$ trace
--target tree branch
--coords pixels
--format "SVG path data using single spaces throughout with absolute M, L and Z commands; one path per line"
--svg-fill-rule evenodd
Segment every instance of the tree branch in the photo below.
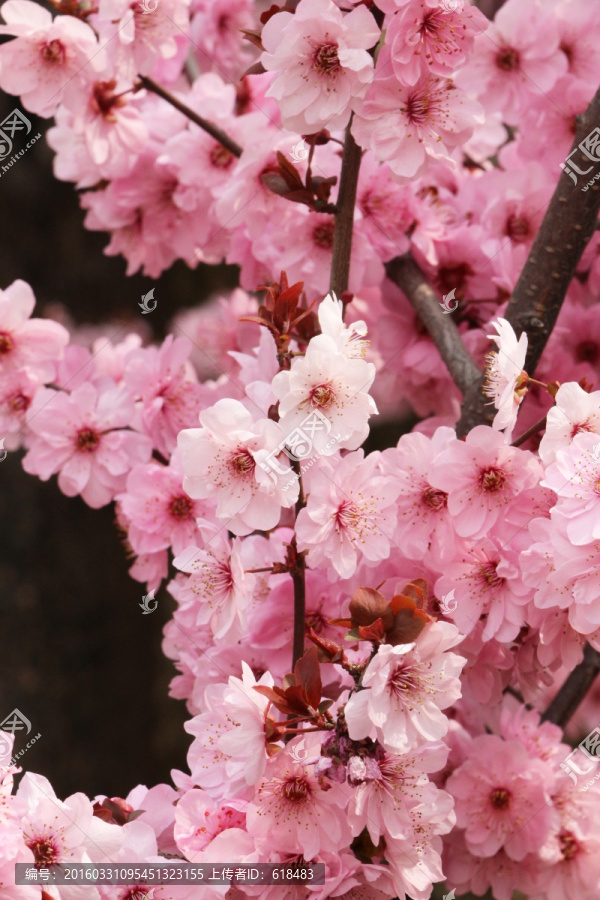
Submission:
M 600 672 L 600 654 L 588 643 L 584 651 L 584 657 L 582 661 L 570 674 L 542 716 L 542 721 L 550 721 L 564 728 L 567 723 L 585 697 L 596 677 Z
M 570 283 L 583 253 L 596 228 L 600 203 L 600 183 L 595 184 L 583 191 L 588 177 L 579 175 L 576 187 L 569 175 L 563 170 L 527 260 L 515 287 L 504 316 L 513 327 L 518 337 L 525 330 L 528 336 L 528 350 L 524 368 L 531 375 L 535 374 L 536 367 L 556 322 Z M 484 377 L 478 383 L 473 385 L 465 398 L 462 415 L 457 427 L 457 432 L 461 437 L 468 433 L 475 425 L 490 421 L 490 411 L 483 393 Z M 578 150 L 574 158 L 575 165 L 583 172 L 590 168 L 590 159 L 577 147 L 600 120 L 600 88 L 584 114 L 578 117 L 576 135 L 570 152 Z
M 386 264 L 387 277 L 405 293 L 436 346 L 455 383 L 464 395 L 475 384 L 479 384 L 481 372 L 465 347 L 455 323 L 441 311 L 439 298 L 426 280 L 422 271 L 410 255 L 406 254 L 395 258 Z
M 292 665 L 292 672 L 297 660 L 304 656 L 305 630 L 306 586 L 305 580 L 306 563 L 304 554 L 298 554 L 295 533 L 291 542 L 291 549 L 295 564 L 291 572 L 294 594 L 293 656 Z M 292 467 L 298 476 L 300 485 L 299 497 L 295 505 L 295 515 L 296 521 L 300 511 L 306 504 L 303 488 L 300 461 L 292 460 Z
M 330 286 L 330 291 L 334 292 L 338 298 L 347 290 L 351 257 L 352 239 L 357 188 L 362 152 L 361 148 L 357 145 L 350 131 L 351 125 L 351 120 L 347 127 L 343 153 L 334 232 Z
M 154 93 L 171 104 L 175 108 L 205 131 L 237 158 L 241 156 L 243 148 L 218 127 L 202 117 L 172 94 L 152 79 L 146 76 L 138 75 L 138 84 L 142 87 Z

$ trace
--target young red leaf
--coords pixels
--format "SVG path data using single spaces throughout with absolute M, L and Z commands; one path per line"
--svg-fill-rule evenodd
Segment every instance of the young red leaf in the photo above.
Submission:
M 354 594 L 349 605 L 353 625 L 366 626 L 371 624 L 381 618 L 385 628 L 390 627 L 393 622 L 393 615 L 388 602 L 382 594 L 372 588 L 366 587 L 360 587 Z
M 298 685 L 302 687 L 306 700 L 313 709 L 317 709 L 321 699 L 322 684 L 321 679 L 317 648 L 313 644 L 296 663 L 294 670 L 294 674 Z

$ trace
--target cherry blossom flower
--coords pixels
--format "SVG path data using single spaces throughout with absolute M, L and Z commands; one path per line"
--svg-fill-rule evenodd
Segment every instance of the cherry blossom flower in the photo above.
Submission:
M 169 335 L 160 348 L 151 347 L 138 349 L 128 357 L 124 375 L 124 383 L 135 398 L 139 398 L 141 407 L 141 423 L 144 430 L 152 439 L 154 445 L 162 455 L 168 458 L 174 449 L 178 433 L 195 422 L 200 406 L 200 392 L 193 369 L 187 361 L 192 347 L 187 340 Z
M 172 546 L 174 554 L 182 553 L 197 535 L 196 518 L 203 513 L 203 504 L 193 500 L 184 492 L 182 484 L 183 476 L 177 454 L 174 454 L 168 467 L 155 463 L 135 467 L 128 475 L 126 492 L 116 497 L 123 515 L 130 521 L 127 530 L 129 544 L 137 554 L 154 553 Z
M 215 837 L 230 828 L 245 828 L 245 813 L 236 807 L 236 801 L 231 801 L 232 806 L 225 802 L 214 801 L 204 790 L 194 789 L 184 794 L 175 806 L 175 839 L 179 850 L 189 858 L 196 860 L 198 852 L 204 850 Z
M 389 50 L 394 74 L 398 80 L 408 85 L 415 84 L 421 75 L 430 72 L 436 75 L 448 76 L 467 61 L 473 46 L 475 36 L 485 31 L 489 23 L 483 14 L 475 6 L 458 7 L 458 3 L 445 8 L 436 0 L 412 0 L 402 5 L 391 19 L 386 30 L 385 47 Z M 383 64 L 387 59 L 387 54 L 382 54 L 377 64 Z
M 506 445 L 503 436 L 487 426 L 477 426 L 471 430 L 464 442 L 458 440 L 440 454 L 434 462 L 427 478 L 433 487 L 448 492 L 447 506 L 454 522 L 454 527 L 459 535 L 475 539 L 483 537 L 521 492 L 535 485 L 540 475 L 539 465 L 532 454 Z
M 460 697 L 460 673 L 466 661 L 462 657 L 448 651 L 462 640 L 458 631 L 451 623 L 439 622 L 427 625 L 415 643 L 395 646 L 381 645 L 365 671 L 362 680 L 363 689 L 352 695 L 344 710 L 350 737 L 354 740 L 361 740 L 368 736 L 375 736 L 390 752 L 405 753 L 426 741 L 440 740 L 448 731 L 448 718 L 441 712 Z
M 413 86 L 402 85 L 394 76 L 380 74 L 374 78 L 352 122 L 352 134 L 361 146 L 372 151 L 379 161 L 386 163 L 399 180 L 406 181 L 423 174 L 429 159 L 450 161 L 450 152 L 469 138 L 480 115 L 480 107 L 448 79 L 428 74 L 422 75 Z
M 600 439 L 596 434 L 578 433 L 569 446 L 557 450 L 554 462 L 546 468 L 545 476 L 540 484 L 553 490 L 558 496 L 558 502 L 554 508 L 555 514 L 567 520 L 564 529 L 569 540 L 578 547 L 600 539 Z
M 50 12 L 31 0 L 8 0 L 2 6 L 2 15 L 7 25 L 0 25 L 0 34 L 15 35 L 16 39 L 0 46 L 0 87 L 6 92 L 19 95 L 26 109 L 45 117 L 53 115 L 61 100 L 66 86 L 75 78 L 78 89 L 90 79 L 90 72 L 99 71 L 103 63 L 103 57 L 93 30 L 90 26 L 74 16 L 58 16 L 53 19 Z
M 570 443 L 577 434 L 590 432 L 597 435 L 597 442 L 600 443 L 600 391 L 588 393 L 577 383 L 570 382 L 560 385 L 555 397 L 555 404 L 548 412 L 545 432 L 540 443 L 539 454 L 544 464 L 548 466 L 555 460 L 557 450 L 568 447 Z
M 373 453 L 365 458 L 360 450 L 343 458 L 335 466 L 323 460 L 311 480 L 311 489 L 306 508 L 301 510 L 297 518 L 296 531 L 299 550 L 309 550 L 309 564 L 313 567 L 329 562 L 337 574 L 343 578 L 352 576 L 361 557 L 373 564 L 386 558 L 389 553 L 391 538 L 396 522 L 395 500 L 398 490 L 393 480 L 378 473 L 378 454 Z M 330 570 L 330 580 L 335 578 L 334 572 Z
M 202 428 L 180 431 L 178 441 L 185 475 L 183 484 L 187 494 L 196 499 L 217 498 L 216 514 L 234 534 L 243 535 L 257 529 L 265 531 L 277 526 L 281 513 L 281 507 L 289 507 L 296 501 L 299 489 L 297 479 L 286 493 L 283 478 L 289 478 L 286 471 L 282 476 L 278 469 L 268 463 L 269 453 L 275 451 L 281 441 L 281 428 L 268 419 L 254 421 L 252 416 L 239 401 L 223 399 L 199 415 Z
M 333 337 L 322 335 L 310 342 L 305 356 L 294 360 L 290 370 L 280 372 L 273 378 L 272 389 L 279 402 L 280 426 L 284 435 L 290 435 L 296 428 L 300 428 L 311 437 L 312 450 L 324 456 L 334 455 L 339 449 L 355 449 L 363 443 L 368 433 L 368 418 L 377 412 L 375 403 L 368 393 L 375 374 L 375 366 L 360 358 L 350 358 L 344 353 L 338 352 Z M 339 340 L 352 340 L 352 329 L 348 329 L 348 338 L 340 334 Z
M 30 406 L 27 423 L 33 437 L 30 448 L 23 461 L 25 471 L 45 481 L 58 472 L 58 486 L 68 496 L 81 495 L 85 502 L 94 508 L 98 508 L 110 502 L 118 492 L 124 489 L 127 475 L 134 465 L 148 461 L 151 451 L 151 441 L 145 436 L 128 429 L 134 410 L 130 395 L 122 388 L 110 385 L 101 391 L 88 381 L 69 394 L 48 389 L 39 392 Z
M 281 110 L 284 128 L 301 133 L 313 133 L 325 127 L 336 130 L 344 128 L 348 122 L 357 97 L 362 93 L 372 76 L 373 62 L 368 50 L 376 44 L 380 33 L 373 15 L 363 6 L 356 7 L 345 15 L 329 0 L 301 0 L 294 13 L 281 12 L 271 17 L 262 30 L 262 41 L 265 51 L 260 58 L 265 69 L 278 73 L 266 95 L 276 99 Z
M 515 741 L 504 741 L 496 735 L 482 735 L 473 739 L 468 758 L 446 782 L 446 789 L 455 797 L 458 828 L 465 828 L 465 839 L 470 852 L 483 857 L 492 856 L 502 848 L 510 858 L 518 861 L 541 848 L 556 822 L 556 812 L 549 801 L 552 784 L 551 770 L 540 759 L 531 759 L 523 746 Z
M 254 798 L 247 807 L 247 829 L 257 842 L 272 850 L 302 853 L 306 859 L 312 859 L 321 849 L 336 850 L 349 846 L 351 838 L 346 820 L 345 810 L 348 800 L 347 793 L 336 783 L 320 783 L 313 774 L 313 766 L 296 762 L 290 751 L 286 748 L 269 761 L 264 777 L 259 784 Z M 307 735 L 309 758 L 315 746 Z
M 519 406 L 526 390 L 527 377 L 523 370 L 527 351 L 527 335 L 523 332 L 518 341 L 510 323 L 502 317 L 491 323 L 499 334 L 488 336 L 497 344 L 497 349 L 488 355 L 486 375 L 487 379 L 485 393 L 492 398 L 498 411 L 494 419 L 493 427 L 506 433 L 509 438 L 516 423 Z
M 254 576 L 245 573 L 240 551 L 240 542 L 237 538 L 231 544 L 223 532 L 203 521 L 198 520 L 206 543 L 202 549 L 192 545 L 182 549 L 173 561 L 176 568 L 191 575 L 180 592 L 180 598 L 193 600 L 197 612 L 196 623 L 200 625 L 210 623 L 215 639 L 233 643 L 245 633 L 246 620 L 244 612 L 251 603 L 255 581 Z
M 474 90 L 486 108 L 503 110 L 512 122 L 516 113 L 525 107 L 531 97 L 551 90 L 558 79 L 566 73 L 568 65 L 566 57 L 559 47 L 559 34 L 555 18 L 548 9 L 534 0 L 509 0 L 499 10 L 485 34 L 477 37 L 468 66 L 463 68 L 456 76 L 457 84 L 466 90 Z
M 51 320 L 31 318 L 35 303 L 35 298 L 31 287 L 23 280 L 16 280 L 5 290 L 0 292 L 0 371 L 3 375 L 22 367 L 27 367 L 33 374 L 46 382 L 51 381 L 55 374 L 55 362 L 62 358 L 65 348 L 69 341 L 69 334 L 63 326 Z

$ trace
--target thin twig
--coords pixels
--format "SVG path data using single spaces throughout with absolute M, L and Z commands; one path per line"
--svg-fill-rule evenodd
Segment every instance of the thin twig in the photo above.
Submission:
M 348 287 L 349 271 L 350 267 L 354 218 L 358 179 L 362 154 L 362 150 L 356 143 L 350 131 L 351 121 L 347 127 L 343 153 L 334 230 L 330 287 L 330 291 L 334 292 L 339 298 Z
M 175 108 L 205 131 L 237 158 L 241 156 L 243 148 L 217 126 L 205 119 L 152 79 L 146 76 L 139 75 L 138 78 L 138 84 L 142 87 L 154 93 L 171 104 Z
M 516 284 L 504 316 L 510 323 L 519 337 L 524 330 L 528 336 L 528 349 L 524 369 L 532 376 L 554 327 L 568 289 L 584 250 L 595 232 L 600 208 L 600 184 L 595 184 L 583 191 L 588 176 L 578 176 L 577 186 L 568 174 L 563 170 L 524 267 Z M 492 413 L 486 405 L 482 379 L 474 384 L 465 399 L 457 433 L 463 437 L 476 425 L 489 422 Z M 600 88 L 584 114 L 577 117 L 577 129 L 571 152 L 576 151 L 579 145 L 600 121 Z M 590 159 L 579 150 L 574 159 L 576 165 L 582 172 L 590 168 Z
M 406 255 L 395 258 L 386 264 L 387 277 L 402 290 L 409 300 L 436 346 L 455 383 L 464 394 L 469 390 L 474 383 L 479 383 L 481 372 L 467 350 L 456 326 L 449 316 L 442 312 L 439 299 L 427 281 L 422 271 L 410 255 Z
M 542 721 L 550 721 L 564 728 L 567 723 L 585 697 L 589 689 L 600 672 L 600 654 L 588 643 L 584 651 L 584 657 L 582 661 L 570 674 L 542 716 Z
M 511 446 L 515 447 L 519 447 L 531 437 L 546 427 L 547 418 L 547 414 L 546 414 L 518 437 L 517 439 L 512 442 Z

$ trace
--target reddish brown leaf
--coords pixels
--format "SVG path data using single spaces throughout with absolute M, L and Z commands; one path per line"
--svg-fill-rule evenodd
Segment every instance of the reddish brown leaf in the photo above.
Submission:
M 241 32 L 246 40 L 247 40 L 263 52 L 265 50 L 261 40 L 261 32 L 257 30 L 244 29 L 240 29 Z M 261 63 L 259 62 L 250 67 L 243 75 L 252 74 L 259 74 L 265 71 Z M 252 71 L 257 65 L 260 67 L 257 71 Z
M 349 605 L 353 625 L 366 626 L 371 624 L 378 619 L 382 619 L 384 627 L 387 628 L 391 626 L 393 622 L 393 615 L 387 600 L 380 592 L 368 587 L 360 587 L 354 594 Z
M 302 689 L 305 698 L 307 702 L 312 708 L 316 710 L 321 700 L 322 685 L 319 665 L 317 648 L 313 644 L 296 663 L 294 669 L 294 673 L 297 683 Z
M 380 618 L 376 620 L 376 621 L 369 625 L 358 627 L 358 637 L 362 640 L 366 640 L 380 642 L 384 639 L 385 635 L 382 619 Z
M 341 647 L 333 641 L 323 638 L 316 634 L 315 630 L 310 628 L 307 634 L 308 638 L 316 645 L 318 652 L 320 662 L 326 662 L 330 663 L 340 661 L 344 652 Z
M 386 642 L 392 645 L 404 644 L 413 642 L 418 636 L 426 625 L 431 619 L 425 612 L 414 607 L 407 607 L 399 610 L 396 614 L 392 628 L 386 630 Z

